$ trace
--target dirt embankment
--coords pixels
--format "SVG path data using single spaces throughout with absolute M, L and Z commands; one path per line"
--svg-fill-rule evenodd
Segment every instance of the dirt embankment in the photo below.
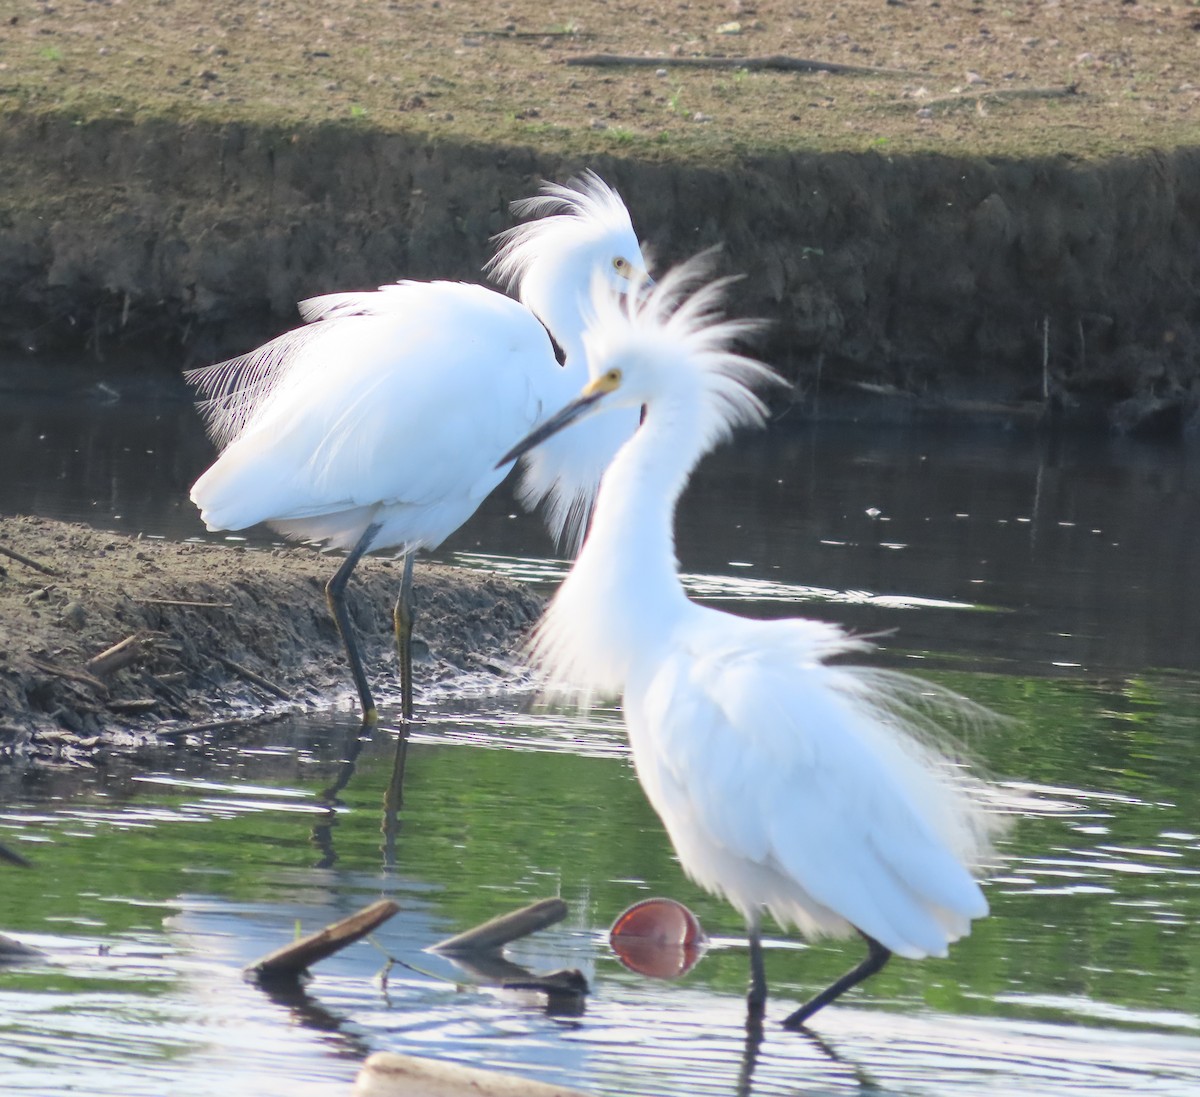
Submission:
M 20 754 L 44 761 L 78 761 L 155 744 L 185 742 L 214 724 L 327 704 L 332 696 L 355 698 L 338 634 L 325 605 L 324 586 L 335 561 L 305 548 L 245 549 L 141 539 L 38 518 L 0 518 L 0 604 L 0 756 Z M 512 685 L 520 640 L 542 606 L 529 590 L 480 573 L 419 563 L 416 574 L 417 700 L 445 690 L 494 689 Z M 367 558 L 357 568 L 347 596 L 372 682 L 385 706 L 398 695 L 390 609 L 400 581 L 400 568 L 387 559 Z
M 999 6 L 926 0 L 641 0 L 577 0 L 565 11 L 531 0 L 414 0 L 404 3 L 286 0 L 251 6 L 182 0 L 157 5 L 62 0 L 15 5 L 0 44 L 0 346 L 50 359 L 54 350 L 86 351 L 99 379 L 141 351 L 165 374 L 247 350 L 296 321 L 297 298 L 410 277 L 478 278 L 490 235 L 512 223 L 506 203 L 589 165 L 621 187 L 639 228 L 664 264 L 723 243 L 728 271 L 746 273 L 731 307 L 775 324 L 761 354 L 793 375 L 808 413 L 835 413 L 838 393 L 874 391 L 896 416 L 937 401 L 1018 403 L 1031 419 L 1049 410 L 1121 428 L 1192 425 L 1200 398 L 1200 12 L 1195 3 L 1021 0 Z
M 490 235 L 511 223 L 507 201 L 531 192 L 539 177 L 561 178 L 587 163 L 619 186 L 659 261 L 672 262 L 719 242 L 728 271 L 747 273 L 730 307 L 774 324 L 761 353 L 795 378 L 804 408 L 828 412 L 848 388 L 883 393 L 898 412 L 941 399 L 1024 403 L 1130 429 L 1148 423 L 1190 426 L 1200 405 L 1200 146 L 1095 162 L 865 153 L 750 154 L 728 166 L 574 157 L 338 127 L 266 128 L 237 124 L 95 121 L 79 125 L 59 116 L 9 115 L 0 129 L 0 160 L 44 181 L 39 201 L 12 204 L 0 220 L 0 338 L 10 346 L 40 352 L 87 349 L 98 375 L 144 350 L 166 371 L 233 355 L 296 323 L 295 300 L 332 289 L 372 286 L 400 276 L 478 278 Z

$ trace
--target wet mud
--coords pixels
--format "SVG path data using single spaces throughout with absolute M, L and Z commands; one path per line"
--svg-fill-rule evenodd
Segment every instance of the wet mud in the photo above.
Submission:
M 37 517 L 0 517 L 0 754 L 62 765 L 101 761 L 109 754 L 199 741 L 207 731 L 302 709 L 357 704 L 339 637 L 325 604 L 324 588 L 337 559 L 303 546 L 256 549 L 142 539 Z M 418 561 L 415 575 L 417 702 L 450 692 L 510 689 L 521 680 L 520 642 L 541 610 L 541 600 L 528 589 L 478 572 Z M 385 721 L 399 706 L 391 611 L 402 573 L 399 561 L 371 557 L 359 563 L 346 596 Z

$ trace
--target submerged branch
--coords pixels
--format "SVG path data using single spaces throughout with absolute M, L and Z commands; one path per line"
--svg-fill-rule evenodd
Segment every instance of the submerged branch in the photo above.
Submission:
M 352 915 L 328 926 L 316 933 L 271 952 L 245 968 L 244 973 L 249 977 L 261 979 L 293 979 L 313 965 L 363 938 L 400 910 L 399 904 L 392 900 L 382 899 L 371 904 Z

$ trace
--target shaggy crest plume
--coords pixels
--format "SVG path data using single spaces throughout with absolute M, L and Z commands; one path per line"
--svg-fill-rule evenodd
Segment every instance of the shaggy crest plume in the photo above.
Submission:
M 771 384 L 786 386 L 787 382 L 774 369 L 731 348 L 763 332 L 765 321 L 725 317 L 722 305 L 728 287 L 739 279 L 737 275 L 707 280 L 715 248 L 672 268 L 646 292 L 645 288 L 623 295 L 614 294 L 597 279 L 592 296 L 592 313 L 583 336 L 591 375 L 596 377 L 623 358 L 650 359 L 691 378 L 699 394 L 699 425 L 705 453 L 742 426 L 762 426 L 769 410 L 755 390 Z
M 510 292 L 516 292 L 529 266 L 545 253 L 546 237 L 555 237 L 560 240 L 568 233 L 599 236 L 614 231 L 634 232 L 629 213 L 618 193 L 590 169 L 564 184 L 545 182 L 538 195 L 512 202 L 510 208 L 516 216 L 533 219 L 504 231 L 493 237 L 497 252 L 484 268 L 487 275 Z

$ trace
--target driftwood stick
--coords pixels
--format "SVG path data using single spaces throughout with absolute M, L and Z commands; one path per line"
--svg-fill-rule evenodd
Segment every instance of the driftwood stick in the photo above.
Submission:
M 143 658 L 150 653 L 153 643 L 149 637 L 136 632 L 85 661 L 84 667 L 89 673 L 99 677 L 104 677 Z
M 980 103 L 989 104 L 999 104 L 1016 101 L 1069 98 L 1083 95 L 1076 85 L 1046 87 L 981 89 L 922 101 L 912 98 L 895 101 L 887 105 L 900 109 L 927 108 L 933 110 L 945 111 L 976 106 Z
M 91 688 L 105 693 L 109 690 L 107 684 L 98 678 L 83 671 L 59 666 L 51 662 L 27 655 L 27 661 L 36 668 L 47 673 L 86 685 Z
M 162 703 L 156 698 L 136 698 L 138 699 L 110 700 L 106 706 L 110 711 L 122 713 L 128 715 L 136 715 L 140 713 L 151 711 Z
M 224 609 L 233 608 L 233 603 L 223 602 L 207 602 L 175 599 L 157 598 L 141 598 L 141 602 L 145 604 L 197 608 L 220 608 Z
M 222 731 L 232 727 L 246 728 L 276 721 L 281 718 L 278 713 L 263 712 L 251 716 L 239 715 L 209 721 L 179 725 L 175 724 L 165 724 L 154 727 L 155 734 L 161 738 L 176 739 L 189 735 L 198 735 L 216 731 Z
M 358 1075 L 352 1097 L 468 1097 L 590 1097 L 585 1092 L 510 1074 L 426 1058 L 419 1058 L 393 1052 L 379 1051 L 368 1057 Z
M 920 74 L 904 70 L 855 65 L 778 55 L 758 57 L 651 57 L 632 55 L 592 54 L 569 57 L 565 60 L 568 66 L 612 67 L 644 67 L 657 68 L 678 67 L 712 69 L 743 69 L 755 71 L 767 70 L 801 72 L 827 72 L 835 74 L 880 75 L 903 77 L 914 77 Z
M 45 955 L 41 950 L 0 933 L 0 962 L 31 959 Z
M 291 696 L 281 688 L 262 676 L 227 657 L 217 655 L 216 658 L 226 669 L 283 700 L 291 700 Z
M 367 935 L 400 910 L 399 903 L 385 899 L 376 901 L 352 915 L 323 929 L 317 933 L 291 943 L 270 953 L 244 969 L 245 976 L 262 979 L 295 978 L 314 964 L 330 956 Z
M 60 576 L 61 572 L 54 568 L 43 564 L 10 548 L 0 545 L 0 554 L 44 574 L 56 577 Z
M 536 902 L 519 910 L 497 916 L 474 928 L 444 940 L 430 947 L 429 951 L 452 955 L 458 953 L 499 949 L 511 941 L 527 936 L 562 920 L 568 912 L 567 904 L 560 898 L 551 898 Z
M 550 38 L 590 39 L 596 37 L 592 33 L 574 30 L 522 31 L 510 30 L 474 30 L 463 33 L 463 37 L 468 38 L 486 37 L 519 40 L 538 40 Z

